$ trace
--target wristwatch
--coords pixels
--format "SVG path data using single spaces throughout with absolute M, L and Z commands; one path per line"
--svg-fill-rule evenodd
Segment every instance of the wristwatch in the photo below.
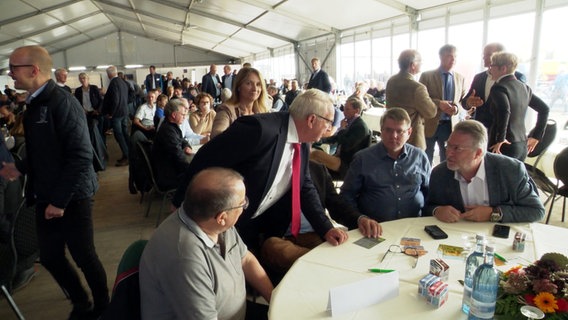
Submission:
M 499 207 L 492 207 L 492 213 L 491 211 L 490 221 L 493 222 L 500 222 L 502 219 L 503 214 L 502 213 Z

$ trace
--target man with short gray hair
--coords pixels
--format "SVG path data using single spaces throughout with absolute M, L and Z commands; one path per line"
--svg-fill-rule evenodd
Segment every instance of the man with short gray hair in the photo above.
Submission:
M 400 70 L 399 73 L 389 78 L 386 88 L 386 104 L 387 108 L 397 107 L 406 110 L 411 120 L 412 133 L 408 139 L 408 143 L 424 150 L 426 149 L 426 143 L 424 133 L 424 120 L 436 116 L 436 106 L 429 96 L 426 87 L 414 79 L 414 76 L 420 72 L 421 62 L 421 55 L 415 50 L 409 49 L 401 52 L 398 61 Z
M 505 156 L 487 152 L 488 137 L 486 129 L 481 122 L 474 120 L 467 120 L 456 124 L 447 142 L 447 160 L 441 163 L 434 168 L 430 177 L 430 191 L 424 211 L 426 215 L 433 215 L 441 221 L 450 223 L 462 220 L 486 222 L 536 222 L 543 219 L 545 212 L 542 202 L 539 198 L 536 186 L 528 175 L 523 163 L 515 159 Z
M 227 130 L 204 145 L 195 156 L 190 164 L 173 200 L 174 206 L 179 207 L 183 200 L 183 195 L 191 178 L 202 169 L 214 166 L 233 168 L 244 176 L 250 205 L 238 223 L 239 232 L 248 247 L 259 249 L 261 232 L 265 237 L 275 236 L 282 237 L 290 227 L 292 218 L 292 190 L 293 162 L 295 157 L 299 167 L 297 171 L 300 209 L 319 236 L 333 245 L 342 244 L 347 238 L 347 233 L 333 226 L 324 211 L 308 170 L 309 147 L 308 143 L 319 140 L 323 134 L 331 128 L 333 113 L 333 102 L 327 93 L 315 89 L 311 89 L 298 96 L 290 108 L 290 112 L 277 112 L 260 114 L 238 118 Z
M 57 85 L 70 93 L 72 93 L 72 91 L 70 87 L 65 84 L 67 80 L 68 72 L 65 68 L 59 68 L 55 70 L 54 74 L 56 79 L 56 83 Z
M 163 190 L 175 188 L 180 182 L 179 177 L 188 167 L 190 158 L 188 156 L 193 153 L 191 146 L 183 137 L 181 126 L 185 120 L 184 103 L 181 99 L 171 99 L 165 107 L 165 117 L 155 136 L 152 151 L 152 157 L 157 183 Z
M 116 162 L 116 166 L 123 166 L 128 165 L 128 143 L 127 143 L 129 135 L 127 129 L 128 121 L 127 117 L 129 109 L 128 108 L 128 85 L 125 81 L 118 77 L 118 72 L 116 66 L 110 66 L 105 70 L 110 81 L 103 99 L 103 113 L 110 121 L 114 136 L 122 152 L 122 157 Z
M 437 112 L 435 116 L 429 119 L 425 120 L 424 129 L 426 140 L 426 153 L 431 163 L 433 163 L 433 159 L 435 146 L 437 144 L 439 152 L 440 161 L 445 161 L 445 144 L 452 130 L 452 128 L 459 120 L 459 114 L 461 110 L 461 101 L 465 95 L 464 77 L 453 70 L 455 63 L 457 50 L 455 46 L 447 44 L 439 49 L 440 66 L 436 69 L 424 72 L 420 77 L 419 81 L 426 86 L 430 97 L 437 107 Z

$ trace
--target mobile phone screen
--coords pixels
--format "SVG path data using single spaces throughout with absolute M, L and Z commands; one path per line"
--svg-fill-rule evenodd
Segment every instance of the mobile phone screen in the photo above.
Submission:
M 497 224 L 494 227 L 492 236 L 506 239 L 509 237 L 510 227 L 505 225 Z

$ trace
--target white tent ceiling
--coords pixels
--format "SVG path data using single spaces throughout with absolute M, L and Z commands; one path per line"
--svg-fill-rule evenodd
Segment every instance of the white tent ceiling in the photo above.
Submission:
M 75 48 L 117 32 L 126 33 L 176 47 L 180 46 L 206 54 L 214 53 L 227 59 L 237 59 L 308 39 L 355 28 L 374 22 L 405 16 L 420 10 L 451 4 L 469 2 L 474 0 L 352 0 L 348 1 L 334 0 L 82 0 L 1 0 L 0 5 L 0 67 L 7 68 L 9 55 L 15 48 L 23 45 L 38 44 L 46 47 L 52 54 Z

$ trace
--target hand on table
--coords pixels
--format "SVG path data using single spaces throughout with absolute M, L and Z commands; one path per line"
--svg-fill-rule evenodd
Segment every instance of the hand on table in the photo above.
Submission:
M 340 245 L 341 244 L 345 242 L 348 238 L 348 234 L 344 231 L 338 228 L 332 228 L 326 233 L 324 237 L 326 241 L 334 246 Z
M 484 206 L 469 206 L 471 207 L 466 207 L 466 212 L 462 213 L 462 218 L 469 221 L 482 222 L 490 221 L 490 219 L 492 211 L 492 207 Z
M 359 230 L 365 237 L 372 238 L 377 238 L 382 235 L 382 228 L 380 224 L 376 221 L 367 217 L 363 216 L 358 220 L 358 226 Z
M 461 212 L 452 206 L 440 206 L 435 209 L 435 216 L 438 220 L 449 223 L 454 223 L 459 221 L 462 217 L 462 216 Z

